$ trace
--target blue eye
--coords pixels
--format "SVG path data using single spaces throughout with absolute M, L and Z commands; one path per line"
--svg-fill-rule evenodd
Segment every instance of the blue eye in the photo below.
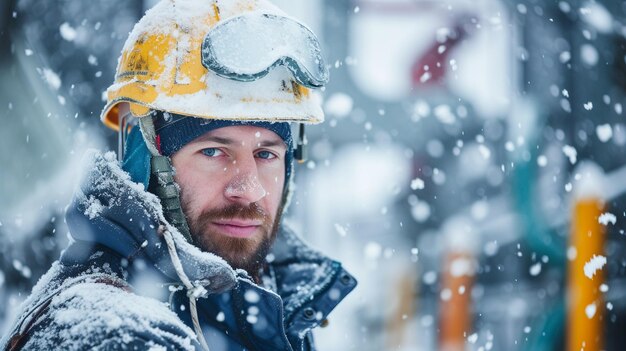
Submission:
M 276 157 L 274 154 L 268 151 L 259 151 L 256 156 L 262 159 L 272 159 Z
M 221 155 L 221 151 L 219 149 L 215 148 L 204 148 L 206 149 L 202 149 L 202 150 L 203 155 L 210 157 L 214 157 L 219 156 Z

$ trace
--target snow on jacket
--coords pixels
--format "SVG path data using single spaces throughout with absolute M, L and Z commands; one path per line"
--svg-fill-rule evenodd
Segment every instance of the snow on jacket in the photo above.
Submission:
M 190 280 L 201 285 L 207 294 L 197 301 L 199 321 L 211 351 L 257 350 L 314 350 L 311 330 L 322 323 L 331 311 L 356 285 L 356 280 L 337 263 L 309 247 L 285 225 L 281 225 L 261 285 L 254 284 L 245 272 L 233 269 L 221 258 L 187 243 L 180 233 L 165 221 L 158 198 L 144 190 L 142 185 L 133 183 L 127 173 L 120 169 L 113 153 L 101 154 L 92 151 L 88 156 L 87 174 L 67 212 L 67 221 L 73 240 L 61 257 L 34 287 L 31 295 L 23 304 L 23 310 L 11 333 L 0 341 L 2 349 L 31 350 L 201 350 L 198 339 L 192 328 L 188 294 L 176 273 L 162 234 L 165 230 L 171 232 L 183 268 Z

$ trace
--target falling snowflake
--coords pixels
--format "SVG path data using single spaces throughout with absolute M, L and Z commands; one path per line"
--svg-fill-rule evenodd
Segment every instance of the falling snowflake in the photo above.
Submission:
M 590 303 L 592 304 L 587 305 L 585 309 L 585 313 L 589 319 L 593 318 L 595 316 L 597 308 L 596 307 L 595 303 Z
M 412 180 L 410 185 L 411 189 L 416 190 L 421 189 L 419 190 L 424 189 L 425 185 L 424 181 L 423 180 L 419 178 L 416 178 Z
M 598 256 L 594 255 L 584 266 L 584 274 L 591 280 L 598 270 L 602 269 L 602 268 L 607 262 L 607 260 L 605 256 L 599 255 Z
M 617 219 L 615 215 L 611 213 L 607 212 L 602 214 L 601 214 L 598 219 L 598 222 L 606 226 L 610 223 L 614 225 L 616 224 L 616 221 Z
M 612 128 L 610 124 L 601 124 L 603 125 L 598 125 L 596 128 L 596 133 L 599 140 L 604 143 L 608 141 L 612 138 L 613 134 L 613 132 Z
M 542 269 L 541 263 L 540 262 L 536 262 L 538 263 L 534 264 L 531 266 L 529 271 L 532 276 L 536 276 L 539 275 Z
M 568 157 L 571 164 L 575 164 L 577 160 L 577 150 L 573 147 L 569 145 L 565 145 L 562 149 L 563 153 Z
M 476 343 L 477 339 L 478 341 L 478 337 L 477 333 L 472 333 L 474 334 L 469 335 L 467 339 L 469 340 L 467 341 L 473 344 Z
M 77 33 L 75 29 L 70 26 L 66 21 L 65 23 L 61 24 L 60 28 L 59 28 L 62 38 L 67 41 L 73 41 L 77 38 Z

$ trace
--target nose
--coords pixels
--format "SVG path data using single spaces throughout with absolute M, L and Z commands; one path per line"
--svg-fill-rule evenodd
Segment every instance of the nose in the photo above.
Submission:
M 233 163 L 234 168 L 233 175 L 223 192 L 227 199 L 247 205 L 259 201 L 268 194 L 259 180 L 257 166 L 254 157 L 249 157 L 251 158 L 238 159 Z

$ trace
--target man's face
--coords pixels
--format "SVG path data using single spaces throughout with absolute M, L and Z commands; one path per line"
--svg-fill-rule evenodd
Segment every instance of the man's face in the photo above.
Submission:
M 171 157 L 176 172 L 175 179 L 181 188 L 181 202 L 194 240 L 201 249 L 221 256 L 234 267 L 244 269 L 254 275 L 263 262 L 274 240 L 282 211 L 281 201 L 285 178 L 285 162 L 286 146 L 283 140 L 275 133 L 264 128 L 252 126 L 230 126 L 208 132 L 186 145 Z

